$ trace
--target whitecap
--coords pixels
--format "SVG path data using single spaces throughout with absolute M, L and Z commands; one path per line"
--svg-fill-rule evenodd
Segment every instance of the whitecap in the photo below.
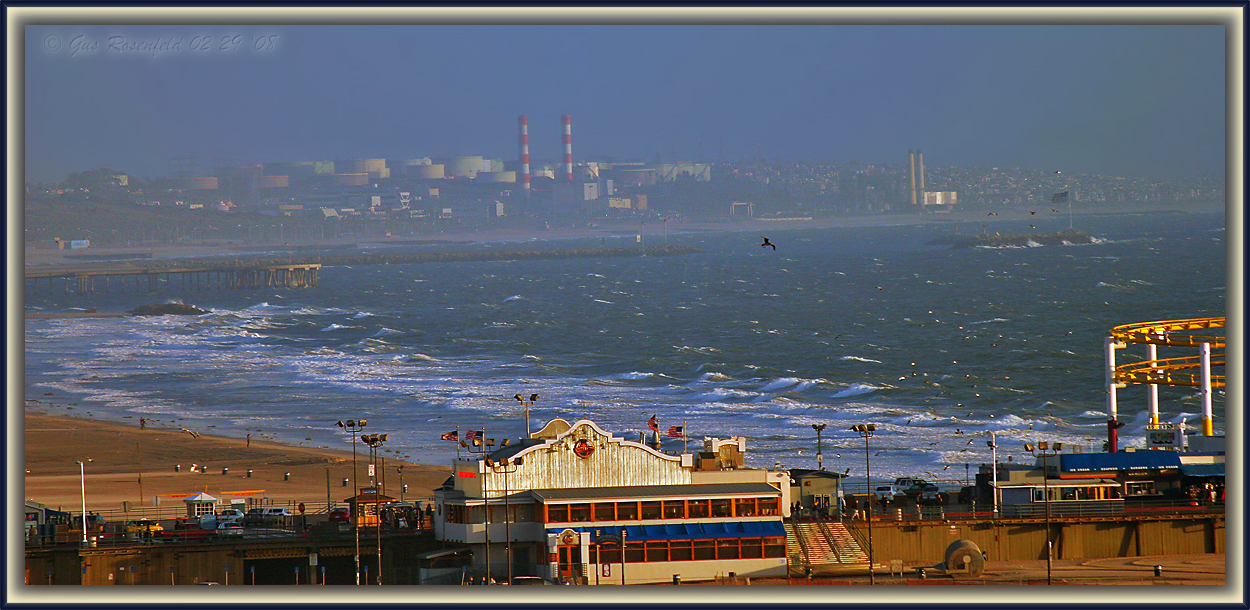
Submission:
M 886 388 L 882 387 L 859 383 L 853 383 L 846 389 L 838 392 L 833 395 L 834 398 L 841 398 L 871 393 Z
M 880 365 L 881 361 L 862 357 L 852 356 L 847 355 L 839 358 L 839 360 L 850 360 L 863 362 L 870 363 L 879 363 Z
M 376 314 L 364 311 L 362 311 L 357 313 L 352 317 L 358 319 L 373 316 Z
M 357 327 L 350 327 L 341 325 L 334 323 L 325 328 L 322 329 L 322 332 L 353 328 L 359 328 Z
M 759 388 L 759 392 L 768 392 L 775 391 L 793 386 L 798 384 L 803 380 L 796 378 L 778 378 Z
M 991 319 L 985 320 L 969 323 L 969 325 L 977 325 L 993 323 L 999 323 L 1008 322 L 1008 319 L 1000 318 L 995 318 Z
M 513 295 L 503 300 L 503 302 L 507 302 L 517 300 L 521 300 L 524 298 L 520 295 Z
M 404 332 L 385 327 L 383 327 L 376 333 L 372 337 L 400 335 Z
M 615 303 L 609 301 L 598 299 L 591 299 L 595 302 L 597 302 L 607 304 L 613 304 Z

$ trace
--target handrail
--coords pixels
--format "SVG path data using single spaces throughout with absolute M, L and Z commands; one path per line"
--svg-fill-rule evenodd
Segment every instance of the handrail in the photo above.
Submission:
M 1212 317 L 1177 320 L 1170 320 L 1135 323 L 1116 326 L 1111 329 L 1110 334 L 1115 339 L 1132 343 L 1195 347 L 1203 343 L 1209 343 L 1213 349 L 1223 349 L 1225 345 L 1225 337 L 1169 334 L 1187 330 L 1203 330 L 1215 328 L 1224 328 L 1226 317 Z

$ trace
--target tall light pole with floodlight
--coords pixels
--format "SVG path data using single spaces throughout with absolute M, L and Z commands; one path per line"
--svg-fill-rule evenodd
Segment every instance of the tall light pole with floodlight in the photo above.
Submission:
M 382 558 L 380 538 L 382 523 L 380 508 L 381 493 L 377 481 L 377 475 L 379 468 L 377 461 L 377 451 L 388 438 L 388 434 L 366 434 L 361 436 L 361 440 L 370 447 L 370 460 L 371 482 L 374 492 L 375 515 L 377 519 L 376 530 L 377 584 L 382 586 Z
M 997 448 L 995 432 L 990 430 L 991 440 L 986 442 L 992 451 L 991 481 L 992 501 L 992 514 L 997 519 L 999 511 L 999 495 L 997 483 Z
M 874 496 L 872 491 L 870 474 L 869 439 L 875 434 L 875 423 L 857 424 L 850 428 L 864 438 L 865 446 L 866 480 L 869 497 L 865 501 L 865 512 L 868 525 L 869 563 L 870 584 L 875 584 L 875 570 L 874 565 L 875 561 L 872 537 L 872 504 L 871 500 Z
M 531 406 L 536 402 L 540 394 L 532 393 L 527 400 L 522 394 L 518 393 L 513 397 L 517 400 L 523 403 L 525 410 L 525 421 L 526 439 L 530 438 L 531 433 L 530 424 L 530 418 L 529 411 Z
M 1043 493 L 1045 509 L 1046 544 L 1047 578 L 1047 585 L 1052 584 L 1052 549 L 1048 482 L 1048 469 L 1047 458 L 1058 454 L 1062 447 L 1062 443 L 1058 442 L 1053 443 L 1053 447 L 1048 447 L 1048 441 L 1039 441 L 1036 447 L 1031 443 L 1025 443 L 1025 449 L 1036 457 L 1042 457 L 1043 483 Z
M 513 558 L 511 546 L 510 525 L 511 520 L 509 498 L 510 493 L 508 475 L 517 471 L 519 466 L 523 464 L 523 457 L 496 460 L 486 459 L 486 464 L 491 468 L 492 474 L 502 472 L 504 476 L 504 492 L 506 555 L 508 566 L 508 583 L 512 585 L 513 575 Z M 501 449 L 508 444 L 508 439 L 504 439 L 501 444 Z
M 359 490 L 357 482 L 356 434 L 362 431 L 367 424 L 367 419 L 338 421 L 337 426 L 350 433 L 352 441 L 352 454 L 353 472 L 352 476 L 353 490 L 353 529 L 355 533 L 355 554 L 356 584 L 361 585 L 359 530 Z

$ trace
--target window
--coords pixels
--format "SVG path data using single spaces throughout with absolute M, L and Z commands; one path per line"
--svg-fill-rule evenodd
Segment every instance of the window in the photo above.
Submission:
M 569 508 L 567 504 L 556 504 L 554 505 L 547 505 L 547 517 L 546 522 L 550 523 L 557 522 L 569 522 Z
M 709 500 L 690 500 L 688 503 L 688 512 L 689 518 L 707 518 L 709 515 Z
M 713 517 L 728 517 L 732 516 L 731 509 L 731 500 L 727 499 L 713 499 L 711 502 L 711 513 Z
M 687 561 L 692 559 L 692 543 L 687 539 L 682 541 L 669 541 L 669 561 Z
M 685 509 L 685 500 L 667 500 L 663 502 L 663 513 L 665 519 L 681 519 L 686 518 Z
M 692 543 L 694 560 L 712 560 L 716 558 L 715 540 L 694 540 Z
M 764 548 L 764 557 L 769 558 L 780 558 L 785 557 L 786 545 L 784 537 L 763 538 Z
M 668 541 L 650 541 L 645 543 L 646 562 L 663 562 L 668 561 Z
M 621 557 L 620 546 L 616 544 L 608 544 L 604 545 L 600 545 L 598 551 L 598 562 L 592 559 L 592 563 L 620 563 Z
M 765 516 L 774 516 L 778 514 L 778 510 L 779 498 L 759 498 L 758 500 L 759 514 Z
M 717 559 L 735 559 L 739 558 L 739 548 L 737 539 L 721 539 L 717 541 Z
M 591 521 L 591 504 L 571 504 L 569 507 L 569 521 L 574 522 L 586 522 Z
M 756 516 L 756 498 L 741 498 L 736 500 L 735 504 L 736 516 Z
M 447 522 L 452 523 L 465 523 L 465 507 L 457 505 L 449 505 L 447 513 Z
M 645 561 L 645 552 L 644 543 L 640 542 L 627 542 L 625 546 L 625 559 L 627 563 L 640 563 Z
M 763 552 L 762 539 L 758 538 L 745 538 L 740 540 L 741 554 L 741 558 L 745 559 L 762 558 Z
M 612 521 L 616 519 L 615 514 L 615 507 L 614 503 L 596 503 L 594 506 L 594 520 L 599 521 Z
M 662 518 L 662 510 L 660 501 L 645 501 L 641 503 L 641 518 L 644 520 L 654 520 Z
M 617 519 L 622 521 L 631 520 L 629 521 L 638 520 L 638 504 L 635 502 L 621 502 L 616 504 Z

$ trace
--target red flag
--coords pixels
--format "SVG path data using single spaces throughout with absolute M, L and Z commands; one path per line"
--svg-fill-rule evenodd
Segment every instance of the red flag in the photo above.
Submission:
M 659 431 L 656 415 L 652 414 L 654 415 L 648 420 L 647 424 L 650 429 L 657 432 Z
M 470 441 L 479 439 L 482 432 L 473 430 L 466 430 L 466 434 L 465 439 Z
M 667 432 L 667 436 L 671 437 L 680 438 L 684 437 L 684 426 L 670 426 Z
M 458 430 L 454 430 L 441 435 L 441 440 L 450 441 L 458 441 Z

